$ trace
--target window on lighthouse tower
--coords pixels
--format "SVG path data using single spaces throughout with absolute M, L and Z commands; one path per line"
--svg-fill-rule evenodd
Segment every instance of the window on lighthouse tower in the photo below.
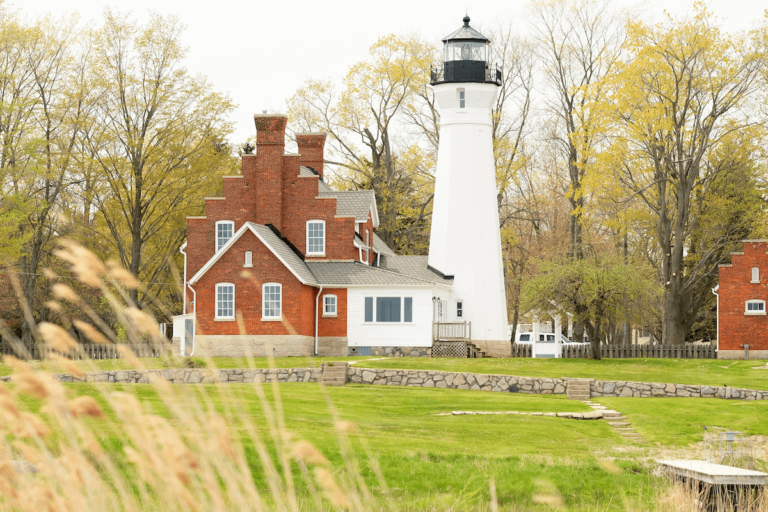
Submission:
M 459 107 L 463 109 L 464 107 L 465 109 L 465 90 L 461 89 L 460 91 L 459 89 Z

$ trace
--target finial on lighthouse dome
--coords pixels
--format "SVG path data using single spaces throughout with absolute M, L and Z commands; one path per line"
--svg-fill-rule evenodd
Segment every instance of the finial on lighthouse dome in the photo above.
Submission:
M 469 26 L 470 18 L 468 15 L 465 15 L 464 19 L 463 17 L 464 26 L 468 27 Z

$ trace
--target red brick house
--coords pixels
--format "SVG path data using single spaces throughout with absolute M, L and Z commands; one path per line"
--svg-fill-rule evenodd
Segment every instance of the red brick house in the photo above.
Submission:
M 324 133 L 297 133 L 298 154 L 285 154 L 286 115 L 254 115 L 257 133 L 256 154 L 242 156 L 242 173 L 224 178 L 223 197 L 205 198 L 205 216 L 187 218 L 187 240 L 180 250 L 185 256 L 185 313 L 174 318 L 174 339 L 178 352 L 203 356 L 258 356 L 378 354 L 427 355 L 431 352 L 431 328 L 436 301 L 451 290 L 452 279 L 428 267 L 426 256 L 397 256 L 374 232 L 379 223 L 375 194 L 371 191 L 335 191 L 324 182 Z
M 766 300 L 768 300 L 768 240 L 744 240 L 742 252 L 731 254 L 731 264 L 719 266 L 719 283 L 713 290 L 718 300 L 717 316 L 718 326 L 718 359 L 743 359 L 745 354 L 745 346 L 749 345 L 749 358 L 768 359 L 768 316 L 766 316 Z

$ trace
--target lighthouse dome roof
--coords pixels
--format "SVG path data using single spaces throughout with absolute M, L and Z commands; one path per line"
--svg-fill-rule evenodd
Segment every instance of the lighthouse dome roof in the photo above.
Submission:
M 490 42 L 490 40 L 486 37 L 474 29 L 469 24 L 470 19 L 468 15 L 463 18 L 464 25 L 441 40 L 445 43 L 452 41 L 460 40 L 467 41 L 471 40 L 476 41 Z

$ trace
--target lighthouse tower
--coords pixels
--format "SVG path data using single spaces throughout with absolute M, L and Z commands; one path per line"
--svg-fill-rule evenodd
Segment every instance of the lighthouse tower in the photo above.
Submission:
M 491 356 L 511 355 L 508 330 L 505 286 L 503 273 L 492 136 L 492 110 L 501 80 L 501 70 L 490 62 L 490 40 L 471 27 L 467 16 L 462 27 L 444 39 L 443 65 L 432 69 L 431 80 L 440 113 L 440 133 L 428 265 L 448 276 L 454 276 L 454 283 L 447 301 L 447 317 L 438 321 L 470 321 L 472 342 Z

